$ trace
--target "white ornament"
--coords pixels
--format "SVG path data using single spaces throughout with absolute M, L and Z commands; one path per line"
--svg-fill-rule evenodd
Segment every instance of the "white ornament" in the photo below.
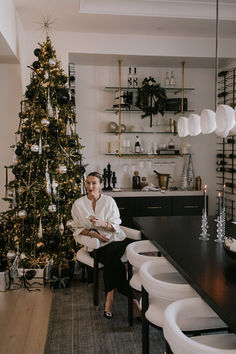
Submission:
M 64 225 L 62 221 L 61 224 L 59 226 L 59 231 L 61 235 L 62 236 L 64 232 Z
M 53 117 L 54 114 L 50 99 L 50 91 L 48 88 L 48 93 L 47 108 L 47 112 L 49 116 L 49 117 Z
M 59 168 L 59 173 L 61 174 L 65 174 L 67 171 L 67 167 L 64 165 L 60 165 Z
M 17 254 L 13 251 L 8 251 L 7 255 L 7 259 L 11 260 L 15 259 L 16 255 Z
M 50 58 L 49 60 L 49 64 L 51 67 L 55 67 L 56 65 L 56 61 L 54 59 Z
M 72 229 L 73 227 L 73 220 L 69 220 L 66 222 L 66 226 L 68 229 Z
M 50 204 L 48 208 L 48 211 L 52 213 L 55 213 L 56 211 L 56 205 L 54 204 Z
M 40 156 L 42 153 L 42 142 L 41 137 L 40 135 L 39 144 L 39 151 L 38 152 Z
M 33 144 L 31 147 L 31 151 L 34 152 L 38 152 L 39 150 L 39 146 L 37 144 Z
M 43 234 L 42 236 L 42 221 L 40 216 L 39 226 L 38 237 L 41 238 L 42 238 Z
M 20 210 L 18 213 L 18 217 L 21 219 L 25 219 L 27 217 L 27 213 L 26 210 Z
M 52 184 L 53 194 L 56 195 L 57 194 L 57 190 L 58 184 L 53 178 Z
M 22 260 L 27 259 L 27 255 L 26 257 L 25 253 L 21 253 L 20 256 L 21 261 Z
M 44 77 L 47 81 L 49 78 L 49 73 L 46 71 L 44 75 Z
M 44 118 L 41 120 L 41 125 L 44 127 L 48 127 L 50 123 L 50 121 L 48 119 Z

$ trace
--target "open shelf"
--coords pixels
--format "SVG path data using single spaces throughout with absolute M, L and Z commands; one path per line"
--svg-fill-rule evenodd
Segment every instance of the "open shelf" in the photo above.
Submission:
M 182 88 L 173 87 L 175 88 L 167 87 L 163 87 L 167 92 L 171 92 L 175 94 L 182 92 Z M 137 91 L 137 90 L 142 87 L 134 88 L 126 87 L 122 87 L 119 89 L 129 91 Z M 120 88 L 118 87 L 108 87 L 108 86 L 103 89 L 106 91 L 116 91 Z M 184 88 L 184 92 L 196 90 L 193 88 Z
M 128 154 L 124 153 L 119 154 L 117 153 L 106 153 L 103 155 L 109 156 L 113 156 L 127 158 L 176 158 L 185 156 L 191 154 L 182 154 L 182 156 L 179 152 L 179 154 L 151 154 L 139 153 L 141 154 L 127 153 Z
M 177 131 L 176 133 L 168 131 L 124 131 L 126 132 L 122 132 L 122 134 L 166 134 L 177 135 Z M 117 132 L 106 131 L 103 133 L 112 134 L 119 134 L 118 130 Z
M 121 110 L 122 115 L 124 113 L 143 113 L 143 111 L 139 109 L 133 109 L 129 110 Z M 119 111 L 120 110 L 116 109 L 110 108 L 112 109 L 105 109 L 105 113 L 106 112 L 118 113 Z M 176 114 L 183 113 L 180 111 L 165 111 L 164 114 L 168 113 L 172 113 Z M 186 111 L 182 112 L 184 113 L 190 113 L 195 111 L 193 110 L 188 110 Z

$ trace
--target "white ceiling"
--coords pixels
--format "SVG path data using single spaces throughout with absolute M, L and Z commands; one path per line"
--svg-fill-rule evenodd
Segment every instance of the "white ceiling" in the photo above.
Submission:
M 53 20 L 52 31 L 78 32 L 119 34 L 126 35 L 134 35 L 196 37 L 209 37 L 214 38 L 216 29 L 216 0 L 14 0 L 16 8 L 24 28 L 28 30 L 39 31 L 44 17 L 49 17 Z M 236 38 L 236 0 L 219 0 L 219 38 Z M 186 58 L 140 57 L 135 57 L 125 56 L 122 58 L 124 66 L 126 61 L 133 61 L 135 65 L 142 66 L 144 62 L 150 66 L 161 66 L 166 65 L 173 66 L 175 62 L 182 62 Z M 71 56 L 75 62 L 79 60 L 80 63 L 103 65 L 114 62 L 118 59 L 111 55 L 104 56 L 98 55 L 72 53 Z M 201 67 L 214 67 L 214 59 L 210 58 L 205 58 L 204 60 L 193 58 L 188 58 L 188 66 L 195 66 L 197 61 L 197 65 Z M 219 64 L 223 66 L 227 64 L 227 60 L 220 59 Z
M 52 26 L 54 30 L 60 31 L 77 32 L 129 34 L 143 34 L 147 35 L 176 36 L 215 37 L 216 0 L 152 0 L 41 0 L 14 0 L 20 17 L 25 28 L 29 29 L 38 30 L 43 17 L 48 16 L 55 20 Z M 219 0 L 220 38 L 236 38 L 236 0 Z

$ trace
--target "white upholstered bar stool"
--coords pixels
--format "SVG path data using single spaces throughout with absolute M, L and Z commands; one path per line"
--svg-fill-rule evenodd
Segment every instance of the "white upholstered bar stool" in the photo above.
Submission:
M 193 297 L 197 297 L 198 295 L 194 290 L 184 279 L 176 269 L 168 262 L 161 262 L 154 260 L 143 263 L 140 268 L 139 274 L 142 285 L 142 312 L 143 316 L 142 327 L 142 341 L 143 353 L 149 353 L 149 323 L 160 328 L 163 328 L 163 322 L 164 312 L 168 305 L 174 301 L 185 298 Z
M 215 333 L 191 337 L 186 336 L 183 332 L 183 328 L 190 327 L 192 326 L 200 330 L 205 328 L 207 324 L 211 324 L 211 328 L 227 327 L 226 325 L 210 307 L 200 298 L 192 298 L 181 300 L 174 302 L 168 306 L 164 314 L 164 324 L 163 329 L 165 338 L 167 343 L 166 354 L 172 353 L 177 354 L 228 354 L 226 353 L 236 354 L 236 335 L 232 333 Z
M 93 298 L 94 306 L 98 309 L 99 300 L 98 297 L 99 280 L 98 273 L 99 269 L 103 269 L 103 264 L 98 262 L 97 250 L 98 250 L 100 246 L 100 242 L 98 239 L 83 235 L 80 238 L 80 244 L 84 246 L 78 250 L 76 257 L 78 262 L 88 267 L 93 270 L 93 281 L 94 287 Z M 127 238 L 135 240 L 141 240 L 141 232 L 138 230 L 122 226 L 119 227 L 126 233 Z M 89 252 L 94 251 L 94 258 L 90 256 Z M 123 262 L 127 261 L 125 254 L 122 258 Z M 76 242 L 76 237 L 75 240 Z
M 149 260 L 159 260 L 162 262 L 167 262 L 163 256 L 162 258 L 159 251 L 151 241 L 147 240 L 142 240 L 131 243 L 127 246 L 126 251 L 126 255 L 128 262 L 128 277 L 130 286 L 137 291 L 141 293 L 142 289 L 142 285 L 139 276 L 139 269 L 141 265 L 145 262 Z M 129 324 L 131 328 L 133 325 L 133 309 L 132 298 L 128 298 L 128 312 Z

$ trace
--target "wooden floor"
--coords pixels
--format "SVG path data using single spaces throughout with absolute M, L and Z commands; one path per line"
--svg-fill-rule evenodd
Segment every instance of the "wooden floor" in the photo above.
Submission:
M 0 354 L 44 354 L 44 346 L 46 338 L 51 304 L 51 302 L 53 295 L 50 289 L 46 287 L 36 291 L 29 292 L 25 289 L 21 289 L 4 292 L 0 292 Z

